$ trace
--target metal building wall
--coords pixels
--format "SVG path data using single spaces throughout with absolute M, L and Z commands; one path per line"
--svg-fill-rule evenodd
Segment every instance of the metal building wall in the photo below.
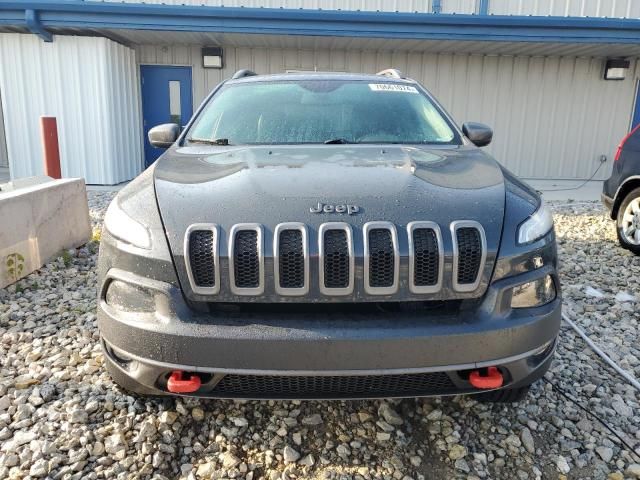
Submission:
M 574 16 L 634 18 L 640 18 L 640 0 L 635 0 L 489 0 L 489 13 L 500 15 L 509 15 Z
M 2 114 L 1 101 L 2 92 L 0 90 L 0 167 L 8 167 L 8 157 L 6 143 L 5 130 L 4 119 Z
M 441 2 L 442 8 L 441 13 L 471 14 L 477 13 L 479 6 L 479 0 L 442 0 Z
M 132 178 L 140 172 L 142 166 L 140 106 L 137 66 L 133 50 L 105 38 L 56 36 L 53 43 L 44 43 L 36 35 L 16 34 L 0 34 L 0 90 L 2 94 L 2 108 L 6 124 L 10 126 L 6 131 L 10 171 L 13 178 L 43 174 L 39 124 L 40 115 L 57 116 L 62 173 L 66 177 L 84 177 L 89 184 L 116 184 Z
M 106 0 L 120 2 L 157 4 L 222 6 L 233 7 L 264 8 L 313 9 L 336 10 L 391 11 L 432 13 L 432 0 Z M 443 5 L 449 2 L 457 3 L 464 2 L 472 2 L 476 0 L 442 0 Z
M 384 11 L 417 12 L 429 13 L 433 11 L 433 0 L 105 0 L 118 2 L 167 4 L 182 5 L 198 5 L 259 8 L 278 8 L 305 9 Z M 500 15 L 538 15 L 608 17 L 640 18 L 640 0 L 489 0 L 489 13 Z M 440 0 L 441 13 L 450 13 L 467 14 L 478 13 L 479 0 Z
M 606 155 L 610 160 L 599 173 L 597 178 L 603 179 L 608 177 L 614 152 L 619 141 L 628 130 L 634 100 L 636 79 L 640 76 L 640 69 L 634 60 L 626 80 L 619 82 L 602 80 L 603 59 L 566 57 L 527 57 L 437 54 L 399 52 L 393 53 L 350 50 L 309 50 L 258 48 L 224 48 L 225 66 L 224 70 L 202 69 L 200 46 L 138 46 L 137 53 L 139 63 L 189 65 L 193 68 L 194 102 L 197 106 L 212 88 L 239 68 L 249 68 L 261 73 L 275 73 L 290 70 L 373 72 L 390 67 L 398 68 L 424 84 L 442 103 L 458 122 L 477 121 L 489 124 L 495 131 L 494 142 L 486 149 L 511 170 L 524 178 L 587 179 L 599 164 L 599 155 Z
M 350 10 L 398 12 L 410 12 L 431 13 L 433 9 L 433 0 L 105 0 L 109 1 L 123 1 L 133 3 L 148 3 L 182 5 L 196 5 L 258 8 L 318 9 L 329 10 Z M 441 13 L 463 13 L 470 14 L 476 12 L 478 0 L 440 0 L 441 8 Z

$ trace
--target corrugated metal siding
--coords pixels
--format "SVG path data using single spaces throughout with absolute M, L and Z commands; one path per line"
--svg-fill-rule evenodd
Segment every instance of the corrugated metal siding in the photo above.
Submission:
M 502 15 L 575 16 L 633 18 L 640 18 L 640 0 L 635 0 L 490 0 L 488 13 Z
M 40 115 L 57 116 L 62 173 L 66 177 L 84 177 L 89 184 L 115 184 L 132 178 L 140 172 L 142 163 L 138 81 L 135 54 L 133 50 L 105 38 L 58 36 L 53 43 L 44 43 L 36 35 L 0 34 L 0 58 L 5 59 L 0 67 L 0 85 L 5 122 L 11 126 L 7 130 L 7 147 L 12 178 L 43 174 L 39 124 Z
M 442 13 L 470 14 L 477 13 L 478 9 L 478 0 L 442 0 Z
M 107 72 L 105 98 L 107 103 L 106 107 L 110 129 L 109 143 L 111 147 L 107 161 L 111 164 L 110 176 L 113 180 L 99 183 L 113 184 L 132 179 L 140 173 L 144 167 L 142 147 L 143 143 L 141 103 L 137 60 L 133 49 L 126 48 L 115 42 L 109 41 L 106 46 L 106 60 Z
M 433 0 L 143 0 L 123 0 L 132 3 L 146 3 L 183 5 L 197 5 L 258 8 L 315 9 L 361 11 L 409 12 L 432 13 Z M 441 13 L 464 13 L 468 14 L 475 13 L 477 9 L 477 0 L 441 0 Z M 105 0 L 121 2 L 121 0 Z
M 600 155 L 607 155 L 611 160 L 617 144 L 628 129 L 634 97 L 634 84 L 640 73 L 634 62 L 627 79 L 621 82 L 602 81 L 602 59 L 566 57 L 539 57 L 495 56 L 344 50 L 315 50 L 260 48 L 224 48 L 225 70 L 206 70 L 201 67 L 200 46 L 167 47 L 139 46 L 136 51 L 140 63 L 193 65 L 194 102 L 197 106 L 212 88 L 239 68 L 249 68 L 261 73 L 276 73 L 288 70 L 313 70 L 363 72 L 375 72 L 388 67 L 398 68 L 421 82 L 435 95 L 460 123 L 469 120 L 487 123 L 495 129 L 495 140 L 487 150 L 516 174 L 526 178 L 588 178 L 598 165 Z M 597 176 L 602 179 L 609 175 L 610 163 Z
M 331 10 L 394 11 L 431 13 L 433 0 L 104 0 L 116 2 L 143 3 L 183 5 L 197 5 L 260 8 L 320 9 Z M 632 18 L 640 18 L 640 0 L 489 0 L 489 13 L 503 15 L 537 15 L 609 17 Z M 479 0 L 441 0 L 441 13 L 471 14 L 478 13 Z
M 414 12 L 430 13 L 432 9 L 432 0 L 143 0 L 124 0 L 129 3 L 168 4 L 179 5 L 197 5 L 258 8 L 314 9 L 337 10 L 387 11 Z M 453 3 L 463 3 L 476 0 L 443 0 L 442 4 Z M 119 2 L 123 0 L 106 0 Z
M 2 113 L 1 102 L 1 90 L 0 93 L 0 167 L 8 167 L 8 157 L 6 145 L 5 127 L 4 122 L 4 118 Z

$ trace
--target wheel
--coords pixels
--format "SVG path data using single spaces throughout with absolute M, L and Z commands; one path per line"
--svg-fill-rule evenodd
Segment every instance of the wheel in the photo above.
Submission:
M 635 254 L 640 256 L 640 188 L 636 188 L 627 195 L 624 199 L 618 210 L 617 219 L 617 234 L 620 245 L 624 248 L 629 250 Z
M 531 386 L 527 385 L 519 388 L 495 390 L 475 395 L 473 396 L 481 402 L 488 403 L 511 403 L 518 402 L 524 399 L 528 394 L 530 387 Z

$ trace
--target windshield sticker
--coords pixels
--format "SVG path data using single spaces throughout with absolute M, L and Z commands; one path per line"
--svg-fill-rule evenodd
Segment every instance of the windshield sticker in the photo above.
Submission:
M 399 92 L 410 93 L 419 93 L 415 87 L 409 85 L 391 84 L 369 84 L 369 88 L 373 91 Z

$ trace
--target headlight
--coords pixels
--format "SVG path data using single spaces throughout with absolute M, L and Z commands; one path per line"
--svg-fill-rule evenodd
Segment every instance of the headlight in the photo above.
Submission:
M 511 304 L 512 308 L 527 308 L 545 305 L 556 298 L 556 288 L 552 277 L 548 275 L 543 278 L 526 283 L 513 288 Z
M 118 203 L 118 198 L 115 198 L 110 204 L 105 215 L 104 221 L 104 225 L 110 234 L 122 241 L 143 249 L 151 249 L 151 239 L 149 231 L 141 224 L 137 222 L 127 215 L 121 208 Z
M 538 240 L 549 232 L 553 227 L 553 217 L 551 211 L 542 201 L 541 204 L 537 211 L 521 224 L 518 230 L 517 240 L 519 244 L 526 244 Z
M 114 280 L 109 283 L 107 290 L 105 299 L 107 304 L 119 310 L 131 312 L 155 312 L 155 299 L 153 293 L 149 290 L 143 287 L 131 284 L 118 280 Z

